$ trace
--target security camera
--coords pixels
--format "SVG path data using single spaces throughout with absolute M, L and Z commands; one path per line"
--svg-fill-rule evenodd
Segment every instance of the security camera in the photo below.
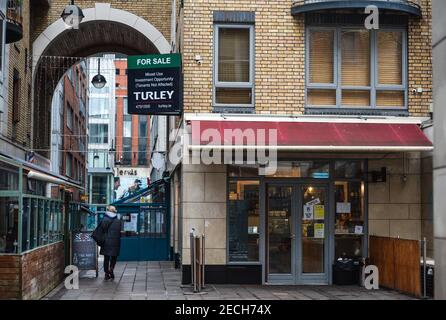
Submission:
M 196 55 L 195 58 L 196 63 L 200 65 L 202 64 L 202 57 L 200 55 Z

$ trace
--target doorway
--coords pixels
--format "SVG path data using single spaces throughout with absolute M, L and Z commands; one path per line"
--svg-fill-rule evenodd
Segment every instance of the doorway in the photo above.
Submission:
M 303 183 L 291 183 L 271 182 L 266 184 L 266 232 L 265 251 L 266 283 L 271 284 L 328 284 L 329 280 L 329 229 L 328 222 L 329 210 L 328 183 L 313 182 Z

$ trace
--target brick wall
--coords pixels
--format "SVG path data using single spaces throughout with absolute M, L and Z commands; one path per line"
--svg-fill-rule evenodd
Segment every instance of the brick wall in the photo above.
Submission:
M 178 20 L 184 28 L 179 44 L 184 60 L 185 85 L 184 92 L 185 112 L 212 112 L 213 39 L 213 11 L 225 10 L 232 11 L 255 11 L 255 98 L 256 114 L 300 114 L 304 112 L 305 94 L 305 26 L 303 16 L 293 17 L 290 12 L 292 0 L 265 1 L 251 1 L 247 0 L 233 1 L 214 0 L 206 1 L 185 0 L 183 11 Z M 412 116 L 427 116 L 432 98 L 431 91 L 432 87 L 431 78 L 432 73 L 431 58 L 431 6 L 429 0 L 421 0 L 423 19 L 410 18 L 408 29 L 409 95 L 409 110 Z M 412 94 L 410 90 L 421 87 L 425 90 L 422 94 Z M 201 55 L 204 61 L 199 66 L 195 61 L 195 55 Z
M 4 256 L 0 256 L 0 299 L 20 299 L 20 257 L 13 255 L 6 255 Z
M 76 0 L 75 4 L 83 9 L 95 7 L 95 3 L 110 3 L 113 8 L 124 10 L 132 13 L 147 20 L 159 30 L 163 34 L 166 39 L 170 39 L 170 33 L 171 27 L 170 23 L 171 17 L 171 0 L 140 0 L 136 1 L 122 0 Z M 34 15 L 33 24 L 33 31 L 31 39 L 33 41 L 51 24 L 59 18 L 63 10 L 69 3 L 69 1 L 63 0 L 53 0 L 48 9 L 42 9 Z
M 39 248 L 21 256 L 17 255 L 10 255 L 0 256 L 0 299 L 21 299 L 26 300 L 35 299 L 39 299 L 60 284 L 64 276 L 64 246 L 62 242 Z
M 66 74 L 63 79 L 64 89 L 63 121 L 61 131 L 63 134 L 62 140 L 64 152 L 61 152 L 62 162 L 61 175 L 66 176 L 66 170 L 67 156 L 69 153 L 72 157 L 72 174 L 70 178 L 76 181 L 80 181 L 85 182 L 87 159 L 87 154 L 79 152 L 81 139 L 83 140 L 84 146 L 87 146 L 87 128 L 86 115 L 82 115 L 80 109 L 80 97 L 84 97 L 85 109 L 88 104 L 87 93 L 89 84 L 87 72 L 82 70 L 79 64 L 72 67 L 72 82 Z M 68 107 L 71 106 L 73 113 L 73 127 L 69 129 L 67 122 Z M 72 83 L 76 81 L 78 84 L 79 92 L 76 92 L 76 86 Z M 83 172 L 83 177 L 79 176 Z M 56 116 L 60 115 L 52 115 Z
M 31 138 L 31 120 L 29 88 L 31 81 L 31 71 L 30 58 L 31 54 L 29 41 L 30 39 L 30 18 L 29 1 L 23 1 L 23 36 L 22 40 L 9 46 L 9 68 L 8 106 L 7 138 L 26 148 L 30 148 Z M 15 69 L 17 70 L 20 78 L 19 95 L 18 123 L 13 121 L 13 82 Z
M 428 115 L 432 98 L 432 13 L 431 0 L 418 0 L 422 7 L 423 19 L 411 19 L 409 23 L 408 32 L 408 76 L 409 98 L 409 109 L 412 116 L 424 116 Z M 413 94 L 410 90 L 420 87 L 424 89 L 424 94 Z
M 22 300 L 39 299 L 60 284 L 64 276 L 64 247 L 63 243 L 59 242 L 30 252 L 23 255 L 21 260 L 22 270 L 21 282 L 22 296 Z

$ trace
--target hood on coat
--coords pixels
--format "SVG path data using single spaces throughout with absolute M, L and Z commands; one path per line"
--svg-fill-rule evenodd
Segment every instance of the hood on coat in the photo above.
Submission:
M 117 217 L 117 214 L 109 211 L 107 211 L 106 214 L 108 217 L 113 219 Z

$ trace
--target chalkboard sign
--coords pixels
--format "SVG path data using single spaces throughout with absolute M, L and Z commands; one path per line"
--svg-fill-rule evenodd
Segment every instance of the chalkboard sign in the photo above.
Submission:
M 73 232 L 71 239 L 71 264 L 77 266 L 79 270 L 96 270 L 96 276 L 98 276 L 98 256 L 97 245 L 92 236 L 92 232 Z

